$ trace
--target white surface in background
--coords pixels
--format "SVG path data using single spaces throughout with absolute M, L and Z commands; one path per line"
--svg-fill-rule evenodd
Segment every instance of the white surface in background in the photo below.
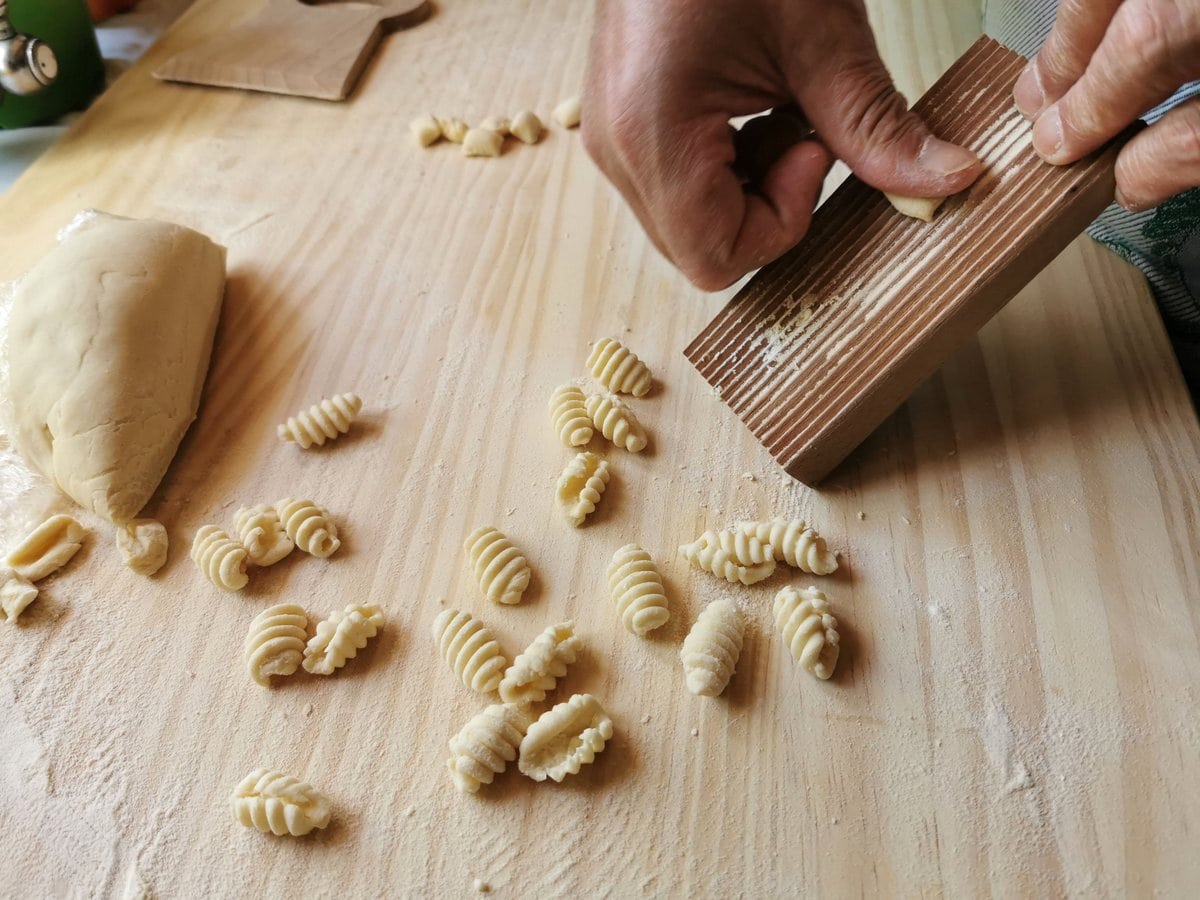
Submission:
M 105 62 L 109 84 L 145 51 L 190 5 L 193 0 L 142 0 L 132 11 L 116 16 L 97 26 L 97 38 Z M 63 134 L 73 116 L 69 115 L 55 124 L 0 132 L 0 193 L 6 191 L 22 172 Z

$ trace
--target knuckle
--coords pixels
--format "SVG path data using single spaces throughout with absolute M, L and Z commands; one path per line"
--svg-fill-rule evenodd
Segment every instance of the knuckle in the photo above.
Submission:
M 1187 69 L 1194 64 L 1194 52 L 1197 39 L 1194 24 L 1187 21 L 1188 17 L 1179 4 L 1170 0 L 1142 0 L 1142 2 L 1122 4 L 1112 22 L 1111 38 L 1117 53 L 1131 60 L 1143 70 L 1148 70 L 1164 80 L 1164 86 L 1177 86 Z
M 841 93 L 850 116 L 854 137 L 861 146 L 900 143 L 920 132 L 919 121 L 909 114 L 907 103 L 895 88 L 886 72 L 872 60 L 861 60 L 847 65 L 840 73 Z

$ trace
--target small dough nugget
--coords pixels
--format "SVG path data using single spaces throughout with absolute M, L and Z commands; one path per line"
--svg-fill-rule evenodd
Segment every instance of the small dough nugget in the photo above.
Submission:
M 133 519 L 154 493 L 195 415 L 208 367 L 224 290 L 226 250 L 200 233 L 175 224 L 95 213 L 79 217 L 56 247 L 23 278 L 16 289 L 9 325 L 10 392 L 15 414 L 15 443 L 31 464 L 80 505 L 117 524 Z
M 473 127 L 467 131 L 462 144 L 463 155 L 467 157 L 497 157 L 501 155 L 504 139 L 501 133 L 482 127 Z
M 581 121 L 581 101 L 577 95 L 566 99 L 559 103 L 553 111 L 554 118 L 565 128 L 571 129 L 577 127 Z
M 935 214 L 946 198 L 918 198 L 896 195 L 884 192 L 886 197 L 894 208 L 903 215 L 921 220 L 925 222 L 932 222 Z

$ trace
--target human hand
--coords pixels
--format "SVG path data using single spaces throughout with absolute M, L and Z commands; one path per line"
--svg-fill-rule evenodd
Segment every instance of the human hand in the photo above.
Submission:
M 790 249 L 806 233 L 832 154 L 846 161 L 863 181 L 894 194 L 922 197 L 948 196 L 972 184 L 982 165 L 972 152 L 935 138 L 897 92 L 878 54 L 861 0 L 599 0 L 583 99 L 582 137 L 590 155 L 625 198 L 658 248 L 700 288 L 718 290 Z M 735 172 L 739 151 L 747 155 L 744 139 L 736 146 L 729 119 L 772 108 L 788 107 L 810 127 L 805 138 L 791 141 L 747 190 Z
M 1013 89 L 1017 108 L 1034 120 L 1033 147 L 1051 164 L 1071 163 L 1101 146 L 1189 81 L 1200 77 L 1200 0 L 1061 0 L 1055 26 L 1036 58 L 1028 66 Z M 1131 139 L 1120 152 L 1116 165 L 1117 201 L 1131 211 L 1147 209 L 1190 187 L 1200 186 L 1200 97 L 1176 107 L 1156 123 Z

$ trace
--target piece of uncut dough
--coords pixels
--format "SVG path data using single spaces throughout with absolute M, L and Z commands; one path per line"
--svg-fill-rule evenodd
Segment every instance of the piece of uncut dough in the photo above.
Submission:
M 225 249 L 196 231 L 166 222 L 125 219 L 101 213 L 78 216 L 57 247 L 31 269 L 16 288 L 9 325 L 10 394 L 14 410 L 14 441 L 29 462 L 76 502 L 117 524 L 134 518 L 155 491 L 197 411 L 221 306 L 225 277 Z
M 894 208 L 903 215 L 921 220 L 925 222 L 932 222 L 935 214 L 946 198 L 919 198 L 896 195 L 884 192 L 886 197 Z

